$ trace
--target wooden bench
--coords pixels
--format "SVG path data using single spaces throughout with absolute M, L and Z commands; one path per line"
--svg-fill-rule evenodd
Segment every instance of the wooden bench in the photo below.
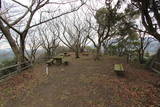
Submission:
M 88 56 L 90 54 L 88 53 L 82 53 L 83 56 Z
M 160 73 L 160 62 L 156 61 L 155 60 L 151 66 L 152 71 L 157 72 L 159 75 Z
M 66 56 L 70 56 L 70 53 L 69 55 L 66 51 L 64 54 L 64 56 L 68 57 Z
M 65 57 L 63 56 L 57 56 L 53 58 L 46 62 L 47 65 L 49 66 L 54 64 L 57 65 L 62 65 L 60 64 L 68 65 L 69 62 L 63 58 Z
M 65 55 L 61 54 L 59 55 L 63 57 Z
M 55 61 L 56 66 L 57 65 L 61 65 L 62 63 L 62 59 L 65 57 L 61 56 L 57 56 L 53 58 Z
M 65 59 L 63 59 L 62 62 L 64 65 L 68 65 L 70 63 Z
M 115 64 L 114 66 L 114 70 L 116 73 L 116 74 L 121 76 L 124 75 L 124 69 L 122 64 Z
M 62 64 L 62 60 L 63 56 L 57 56 L 47 61 L 46 64 L 49 66 L 54 65 L 52 64 L 61 65 Z
M 68 53 L 66 52 L 64 52 L 64 56 L 67 56 Z
M 45 63 L 49 66 L 53 64 L 54 64 L 54 59 L 51 59 Z

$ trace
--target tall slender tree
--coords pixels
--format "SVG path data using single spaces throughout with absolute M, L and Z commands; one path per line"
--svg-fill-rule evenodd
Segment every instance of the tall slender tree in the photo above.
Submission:
M 89 37 L 89 38 L 93 43 L 96 48 L 96 55 L 95 59 L 99 59 L 100 53 L 101 48 L 103 44 L 107 39 L 116 35 L 118 35 L 118 28 L 120 25 L 122 21 L 121 21 L 123 17 L 123 14 L 118 12 L 119 8 L 119 5 L 122 3 L 118 0 L 118 2 L 114 5 L 113 6 L 113 2 L 112 0 L 108 0 L 105 2 L 105 6 L 97 10 L 95 14 L 95 16 L 93 12 L 92 12 L 94 16 L 95 20 L 96 18 L 97 25 L 93 25 L 91 21 L 88 20 L 88 22 L 90 26 L 97 34 L 97 36 L 93 38 Z M 96 38 L 97 40 L 94 39 Z

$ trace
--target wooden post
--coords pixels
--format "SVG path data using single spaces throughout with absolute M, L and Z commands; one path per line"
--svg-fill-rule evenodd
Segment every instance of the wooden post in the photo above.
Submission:
M 47 63 L 46 70 L 46 74 L 48 75 L 49 74 L 48 69 L 48 65 Z

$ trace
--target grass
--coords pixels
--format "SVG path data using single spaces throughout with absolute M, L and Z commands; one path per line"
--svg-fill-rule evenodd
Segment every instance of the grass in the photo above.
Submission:
M 12 92 L 12 88 L 6 88 L 4 91 L 4 92 L 6 95 L 10 95 Z
M 1 99 L 0 102 L 0 107 L 3 107 L 4 103 Z
M 18 78 L 18 74 L 16 77 L 16 81 L 20 81 L 20 83 L 15 82 L 15 87 L 10 86 L 3 91 L 10 97 L 11 93 L 13 92 L 21 99 L 24 99 L 22 103 L 18 98 L 13 101 L 6 101 L 10 98 L 7 97 L 4 101 L 12 106 L 17 107 L 16 104 L 21 105 L 26 103 L 25 107 L 29 106 L 33 106 L 36 104 L 37 106 L 46 105 L 55 105 L 58 107 L 65 107 L 67 103 L 71 107 L 75 107 L 76 104 L 77 107 L 81 107 L 85 105 L 85 107 L 89 107 L 93 106 L 98 107 L 107 107 L 107 105 L 114 106 L 124 106 L 128 107 L 133 106 L 148 106 L 152 105 L 156 106 L 159 101 L 159 93 L 157 93 L 157 89 L 149 83 L 143 80 L 155 81 L 160 79 L 155 75 L 150 72 L 146 72 L 147 70 L 141 68 L 141 69 L 136 68 L 132 65 L 127 63 L 123 58 L 116 57 L 112 57 L 104 56 L 101 60 L 97 61 L 93 60 L 92 56 L 87 57 L 82 56 L 78 60 L 71 56 L 66 58 L 71 63 L 67 67 L 61 66 L 50 66 L 49 70 L 49 74 L 47 77 L 44 71 L 45 69 L 45 65 L 38 65 L 33 68 L 33 72 L 28 72 L 30 74 L 32 73 L 32 79 L 30 78 L 24 80 L 23 75 Z M 124 78 L 118 78 L 114 71 L 114 64 L 123 64 L 124 70 L 126 70 Z M 25 95 L 18 92 L 23 92 L 27 93 L 27 97 Z M 28 89 L 32 90 L 28 94 Z M 15 88 L 18 91 L 14 92 Z M 146 100 L 146 95 L 149 102 Z M 63 72 L 59 72 L 63 69 Z M 38 85 L 34 85 L 38 83 Z M 39 98 L 41 95 L 41 99 Z M 30 102 L 29 104 L 26 102 Z

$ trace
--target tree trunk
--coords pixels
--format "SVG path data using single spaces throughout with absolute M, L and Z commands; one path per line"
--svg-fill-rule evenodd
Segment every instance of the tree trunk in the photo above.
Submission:
M 140 64 L 143 64 L 144 62 L 144 55 L 143 42 L 142 37 L 141 40 L 141 47 L 138 51 L 139 56 L 139 60 Z
M 130 61 L 130 56 L 131 55 L 127 54 L 127 63 L 131 62 Z
M 21 63 L 25 62 L 26 58 L 25 60 L 25 52 L 24 54 L 25 46 L 25 40 L 23 36 L 24 35 L 20 35 L 20 47 L 21 59 L 20 58 Z
M 80 58 L 79 55 L 79 48 L 80 48 L 77 42 L 75 49 L 76 48 L 75 50 L 74 48 L 75 54 L 75 58 Z
M 83 53 L 84 51 L 84 47 L 81 47 L 80 49 L 80 53 Z
M 142 50 L 141 59 L 142 60 L 141 64 L 145 63 L 144 62 L 144 50 Z
M 50 49 L 45 48 L 46 50 L 47 58 L 50 58 L 48 59 L 52 58 L 51 51 Z
M 108 50 L 106 45 L 104 44 L 103 46 L 104 50 L 104 54 L 107 55 L 108 54 Z
M 143 64 L 144 62 L 142 54 L 139 54 L 139 60 L 140 64 Z
M 16 42 L 13 38 L 10 32 L 10 28 L 4 26 L 1 20 L 0 21 L 0 28 L 3 33 L 8 41 L 8 43 L 9 43 L 14 54 L 16 58 L 17 63 L 20 64 L 23 62 L 24 62 L 24 61 L 26 58 L 24 53 L 25 45 L 25 41 L 24 43 L 25 39 L 24 37 L 23 39 L 21 34 L 20 41 L 20 48 L 16 43 Z M 18 67 L 18 69 L 19 71 L 21 67 Z
M 80 58 L 79 55 L 79 48 L 77 47 L 75 52 L 75 56 L 76 58 Z
M 101 45 L 99 45 L 98 47 L 97 45 L 96 52 L 95 60 L 100 60 L 100 53 Z
M 75 57 L 77 58 L 81 58 L 79 56 L 79 52 L 77 51 L 75 51 Z
M 4 35 L 8 41 L 8 43 L 9 43 L 14 54 L 16 58 L 17 64 L 19 62 L 20 64 L 21 60 L 21 53 L 19 49 L 21 48 L 16 44 L 16 43 L 14 39 L 12 38 L 9 28 L 5 27 L 1 21 L 0 22 L 0 28 Z

